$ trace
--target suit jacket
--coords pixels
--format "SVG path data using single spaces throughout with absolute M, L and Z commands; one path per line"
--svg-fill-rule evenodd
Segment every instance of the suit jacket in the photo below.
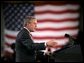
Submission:
M 16 40 L 16 47 L 15 45 L 16 51 L 16 62 L 34 62 L 35 60 L 35 51 L 38 50 L 44 50 L 45 48 L 45 47 L 44 43 L 34 43 L 32 39 L 31 40 L 31 36 L 30 36 L 28 31 L 24 28 L 18 33 Z

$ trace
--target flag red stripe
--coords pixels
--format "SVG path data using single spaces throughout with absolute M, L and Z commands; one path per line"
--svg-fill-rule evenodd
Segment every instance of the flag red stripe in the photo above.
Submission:
M 65 37 L 64 36 L 56 37 L 48 37 L 50 36 L 46 37 L 48 36 L 40 37 L 33 36 L 34 39 L 65 39 Z M 8 34 L 4 35 L 8 38 L 12 39 L 16 39 L 16 36 L 6 35 Z M 78 35 L 73 35 L 73 37 L 76 37 Z
M 48 31 L 46 30 L 53 31 L 58 31 L 69 30 L 75 30 L 79 28 L 77 27 L 66 27 L 64 28 L 36 28 L 37 31 Z
M 44 39 L 64 39 L 67 38 L 63 36 L 57 37 L 51 37 L 47 36 L 43 37 L 39 37 L 33 36 L 33 38 L 38 40 L 41 39 L 39 40 Z M 73 37 L 76 37 L 78 35 L 73 35 Z
M 6 43 L 4 44 L 10 47 L 11 47 L 12 44 L 7 43 L 9 42 L 4 42 Z
M 45 14 L 46 13 L 57 14 L 69 13 L 78 13 L 80 11 L 76 10 L 71 10 L 59 11 L 51 11 L 47 10 L 49 11 L 35 11 L 35 14 Z
M 5 34 L 6 37 L 12 39 L 16 39 L 16 36 L 12 36 L 7 34 Z
M 80 20 L 76 18 L 72 19 L 73 18 L 69 19 L 68 18 L 66 19 L 58 19 L 60 20 L 54 19 L 46 19 L 38 20 L 38 23 L 47 22 L 57 22 L 55 23 L 59 22 L 57 23 L 62 22 L 66 22 L 70 21 L 68 22 L 76 21 Z
M 36 5 L 34 6 L 39 6 L 46 5 L 50 4 L 48 5 L 60 5 L 58 6 L 62 5 L 66 5 L 69 4 L 74 5 L 78 5 L 79 3 L 80 2 L 72 1 L 38 1 L 33 3 Z

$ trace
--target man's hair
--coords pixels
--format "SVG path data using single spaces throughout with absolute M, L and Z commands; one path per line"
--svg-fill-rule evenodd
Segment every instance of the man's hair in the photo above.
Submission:
M 33 16 L 27 16 L 24 20 L 24 26 L 28 25 L 26 24 L 29 23 L 30 23 L 34 20 L 32 19 L 37 19 Z

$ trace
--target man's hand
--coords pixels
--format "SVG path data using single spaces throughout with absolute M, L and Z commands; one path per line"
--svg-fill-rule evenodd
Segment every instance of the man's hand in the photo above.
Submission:
M 47 47 L 56 47 L 57 46 L 57 42 L 54 41 L 56 40 L 51 40 L 46 43 L 47 45 Z

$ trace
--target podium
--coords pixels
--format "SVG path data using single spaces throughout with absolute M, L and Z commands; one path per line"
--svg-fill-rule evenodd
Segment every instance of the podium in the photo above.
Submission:
M 54 52 L 52 56 L 56 63 L 57 62 L 83 62 L 83 59 L 80 45 L 76 44 L 78 45 L 74 45 L 71 47 L 67 48 L 63 50 L 57 51 Z

